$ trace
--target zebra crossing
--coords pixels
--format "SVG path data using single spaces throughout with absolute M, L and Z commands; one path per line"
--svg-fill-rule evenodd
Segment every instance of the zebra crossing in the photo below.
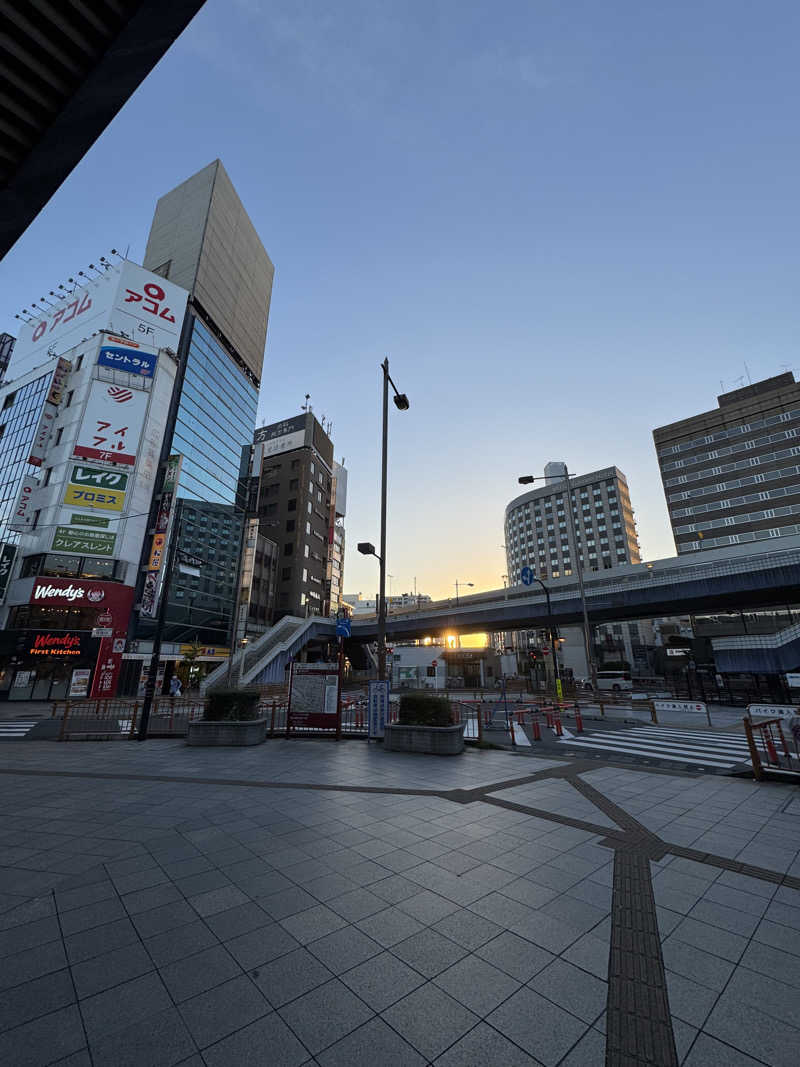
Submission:
M 560 744 L 566 744 L 573 748 L 586 748 L 686 764 L 723 770 L 729 770 L 739 765 L 750 761 L 750 753 L 745 736 L 710 730 L 684 730 L 653 726 L 585 733 L 579 736 L 560 739 Z
M 0 741 L 22 740 L 38 720 L 0 720 Z

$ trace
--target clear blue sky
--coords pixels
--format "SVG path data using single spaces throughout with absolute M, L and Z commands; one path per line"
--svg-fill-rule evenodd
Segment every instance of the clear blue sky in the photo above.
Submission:
M 577 473 L 615 463 L 627 474 L 646 558 L 674 552 L 650 433 L 653 427 L 715 406 L 721 380 L 734 389 L 746 363 L 754 380 L 798 366 L 798 136 L 800 7 L 795 0 L 676 0 L 662 5 L 632 0 L 341 0 L 210 0 L 1 266 L 0 328 L 14 329 L 14 312 L 114 245 L 140 260 L 156 198 L 217 156 L 223 160 L 276 266 L 260 411 L 264 422 L 295 414 L 308 391 L 315 411 L 333 419 L 336 452 L 351 470 L 346 589 L 375 593 L 377 564 L 354 554 L 355 541 L 378 538 L 379 361 L 388 353 L 398 385 L 411 396 L 411 411 L 392 417 L 389 569 L 394 593 L 412 587 L 446 597 L 457 578 L 484 588 L 501 585 L 504 506 L 518 492 L 517 477 L 563 457 Z

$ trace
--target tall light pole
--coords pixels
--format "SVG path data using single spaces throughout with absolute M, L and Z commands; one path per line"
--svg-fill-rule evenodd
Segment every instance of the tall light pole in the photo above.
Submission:
M 459 604 L 459 587 L 468 587 L 473 588 L 475 583 L 456 580 L 454 584 L 455 584 L 456 594 L 456 606 L 460 605 Z
M 555 628 L 551 604 L 550 592 L 547 586 L 536 575 L 531 575 L 531 579 L 539 584 L 545 594 L 547 608 L 548 626 L 550 639 L 551 651 L 554 669 L 554 675 L 556 683 L 556 690 L 560 699 L 561 695 L 560 674 L 557 658 Z
M 572 501 L 570 481 L 571 476 L 565 465 L 564 470 L 564 481 L 567 497 L 566 510 L 569 518 L 568 525 L 568 538 L 570 542 L 571 555 L 577 574 L 579 593 L 582 608 L 584 641 L 587 665 L 590 672 L 593 692 L 597 690 L 597 670 L 592 647 L 592 640 L 587 607 L 583 574 L 583 568 L 578 550 L 576 529 Z M 549 481 L 545 476 L 528 476 L 519 477 L 518 482 L 524 485 L 531 484 L 536 481 Z
M 379 561 L 378 650 L 378 680 L 385 680 L 386 674 L 386 521 L 387 499 L 388 424 L 388 397 L 390 383 L 393 390 L 393 401 L 398 410 L 404 411 L 409 409 L 410 403 L 406 394 L 399 392 L 389 373 L 389 361 L 386 357 L 381 365 L 383 373 L 381 498 L 380 555 L 369 542 L 358 544 L 359 553 L 376 555 Z

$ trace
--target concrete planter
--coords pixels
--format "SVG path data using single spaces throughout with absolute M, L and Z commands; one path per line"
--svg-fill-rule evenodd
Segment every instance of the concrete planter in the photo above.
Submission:
M 266 717 L 254 720 L 242 721 L 211 721 L 201 720 L 188 723 L 187 744 L 194 746 L 249 746 L 263 743 L 266 738 Z
M 455 755 L 464 752 L 464 723 L 443 727 L 399 724 L 395 723 L 385 726 L 384 747 L 386 751 L 446 755 Z

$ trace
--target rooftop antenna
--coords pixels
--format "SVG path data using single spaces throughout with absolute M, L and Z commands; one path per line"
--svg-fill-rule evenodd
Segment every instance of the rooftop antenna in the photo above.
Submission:
M 310 409 L 309 401 L 310 399 L 310 394 L 305 394 L 305 404 L 301 406 L 301 411 L 308 412 Z
M 752 381 L 749 370 L 747 364 L 743 360 L 743 364 L 749 384 L 752 385 Z

